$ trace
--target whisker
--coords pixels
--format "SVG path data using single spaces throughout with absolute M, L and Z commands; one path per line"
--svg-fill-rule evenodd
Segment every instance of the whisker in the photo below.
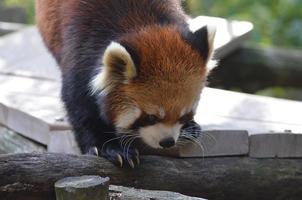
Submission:
M 187 141 L 190 141 L 197 146 L 200 147 L 200 148 L 202 151 L 203 156 L 201 157 L 204 157 L 205 149 L 202 144 L 201 144 L 199 140 L 198 140 L 194 137 L 190 135 L 183 135 L 181 136 L 185 138 L 189 140 Z
M 120 139 L 122 136 L 118 136 L 120 137 L 113 138 L 107 141 L 102 145 L 101 152 L 103 152 L 103 150 L 106 144 L 112 141 Z
M 129 142 L 127 150 L 127 155 L 126 153 L 127 157 L 127 161 L 129 162 L 129 150 L 131 146 L 131 145 L 135 140 L 136 139 L 140 137 L 138 136 L 134 136 L 130 142 Z

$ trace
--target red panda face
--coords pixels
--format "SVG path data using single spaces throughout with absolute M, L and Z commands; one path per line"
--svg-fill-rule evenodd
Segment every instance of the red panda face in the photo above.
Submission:
M 201 91 L 204 86 L 208 72 L 207 64 L 211 56 L 212 43 L 213 41 L 209 35 L 207 28 L 196 34 L 192 32 L 190 37 L 183 35 L 175 27 L 152 27 L 124 37 L 117 42 L 112 42 L 107 48 L 103 56 L 103 65 L 101 71 L 92 82 L 94 91 L 101 91 L 102 95 L 105 96 L 106 101 L 102 102 L 102 110 L 116 128 L 121 133 L 135 131 L 145 143 L 154 148 L 170 147 L 176 143 L 181 131 L 182 126 L 193 118 L 199 99 Z M 189 43 L 196 42 L 199 46 Z M 201 35 L 200 42 L 197 41 Z

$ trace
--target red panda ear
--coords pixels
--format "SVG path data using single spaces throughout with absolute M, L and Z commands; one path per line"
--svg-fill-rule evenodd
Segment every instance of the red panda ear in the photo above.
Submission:
M 103 56 L 103 62 L 104 66 L 103 67 L 111 72 L 113 77 L 111 78 L 117 78 L 124 79 L 121 81 L 126 81 L 130 80 L 136 76 L 137 74 L 135 65 L 133 60 L 129 52 L 121 44 L 114 42 L 112 42 L 106 49 Z
M 92 82 L 92 87 L 93 91 L 102 91 L 109 90 L 113 87 L 118 84 L 125 84 L 135 77 L 136 77 L 137 73 L 136 67 L 132 58 L 130 54 L 125 47 L 120 44 L 116 42 L 112 42 L 106 49 L 103 55 L 102 61 L 103 65 L 100 72 L 95 76 Z
M 213 26 L 212 26 L 206 25 L 208 26 L 204 26 L 197 30 L 191 32 L 191 31 L 186 32 L 183 36 L 186 41 L 195 49 L 199 51 L 201 55 L 205 58 L 206 62 L 207 62 L 211 59 L 213 51 L 214 45 L 214 40 L 216 33 L 216 28 Z

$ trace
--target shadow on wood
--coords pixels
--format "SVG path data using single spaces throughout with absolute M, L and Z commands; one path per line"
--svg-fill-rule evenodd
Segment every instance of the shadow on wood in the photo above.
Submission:
M 90 175 L 108 176 L 111 180 L 111 184 L 135 187 L 145 189 L 163 190 L 179 192 L 183 194 L 215 200 L 226 199 L 230 200 L 235 199 L 247 200 L 282 199 L 300 199 L 302 195 L 302 188 L 297 186 L 302 185 L 302 159 L 254 159 L 247 157 L 228 157 L 196 159 L 186 159 L 166 158 L 154 156 L 150 156 L 142 157 L 141 165 L 135 169 L 121 169 L 114 167 L 111 163 L 104 159 L 90 156 L 81 156 L 57 154 L 16 154 L 12 155 L 0 155 L 0 195 L 1 199 L 27 200 L 44 199 L 54 199 L 54 183 L 61 178 L 73 176 Z

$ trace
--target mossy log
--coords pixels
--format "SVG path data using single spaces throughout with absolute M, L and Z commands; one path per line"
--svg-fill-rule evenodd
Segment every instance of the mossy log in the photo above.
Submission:
M 148 156 L 142 157 L 140 166 L 134 169 L 121 169 L 114 166 L 105 159 L 91 156 L 81 156 L 57 154 L 15 154 L 0 156 L 0 200 L 12 199 L 17 200 L 34 200 L 41 199 L 46 200 L 55 199 L 54 184 L 57 180 L 67 177 L 87 175 L 98 175 L 104 177 L 110 177 L 111 184 L 129 186 L 144 189 L 148 189 L 172 191 L 192 196 L 201 197 L 213 200 L 228 199 L 228 200 L 237 199 L 246 200 L 287 199 L 296 200 L 301 199 L 302 193 L 302 171 L 302 159 L 255 159 L 247 157 L 194 158 L 182 159 L 153 156 Z

